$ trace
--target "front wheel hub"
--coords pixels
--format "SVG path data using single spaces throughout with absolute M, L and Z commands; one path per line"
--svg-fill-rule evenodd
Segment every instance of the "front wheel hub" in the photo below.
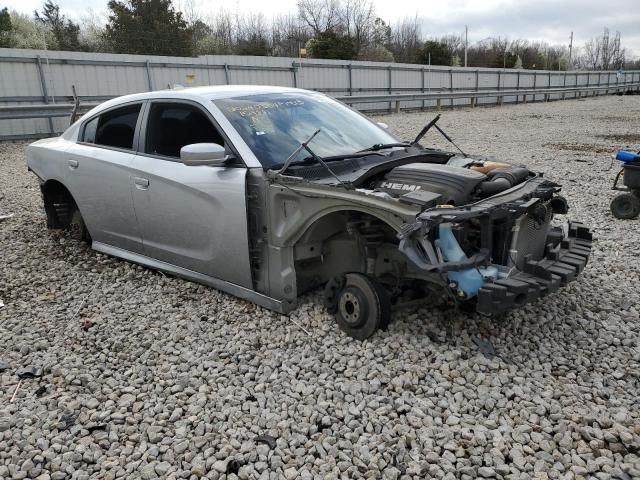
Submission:
M 343 319 L 349 325 L 353 327 L 361 326 L 364 322 L 367 316 L 367 304 L 361 293 L 357 290 L 352 288 L 347 288 L 342 293 L 339 300 L 339 309 Z

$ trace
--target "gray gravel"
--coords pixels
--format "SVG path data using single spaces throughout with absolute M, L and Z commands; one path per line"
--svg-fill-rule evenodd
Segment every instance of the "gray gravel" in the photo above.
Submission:
M 258 478 L 262 479 L 361 478 L 405 479 L 434 478 L 640 478 L 639 336 L 640 246 L 639 221 L 616 221 L 608 211 L 615 168 L 608 171 L 610 154 L 618 145 L 640 149 L 640 97 L 603 97 L 594 99 L 445 112 L 440 124 L 470 152 L 485 152 L 501 159 L 526 163 L 563 182 L 572 204 L 571 216 L 592 225 L 598 238 L 590 264 L 581 279 L 561 292 L 496 321 L 423 306 L 397 312 L 390 329 L 361 344 L 344 336 L 318 302 L 320 295 L 309 295 L 289 319 L 214 290 L 100 255 L 58 233 L 46 231 L 36 181 L 25 169 L 22 144 L 0 145 L 0 214 L 15 213 L 15 217 L 0 223 L 0 353 L 0 423 L 0 478 L 76 479 L 99 478 Z M 403 137 L 412 137 L 433 113 L 414 113 L 381 117 Z M 41 367 L 43 376 L 25 380 L 12 403 L 18 367 Z M 473 338 L 490 339 L 503 358 L 486 359 L 477 350 Z M 276 440 L 273 448 L 255 437 L 268 434 Z M 426 143 L 438 138 L 431 132 Z

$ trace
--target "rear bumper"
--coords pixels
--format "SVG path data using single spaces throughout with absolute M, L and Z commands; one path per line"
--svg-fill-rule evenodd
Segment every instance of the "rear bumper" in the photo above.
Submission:
M 544 258 L 540 260 L 526 260 L 523 269 L 506 278 L 484 284 L 478 293 L 477 298 L 476 310 L 480 313 L 487 314 L 496 314 L 518 307 L 554 292 L 560 287 L 564 286 L 577 278 L 587 264 L 593 239 L 590 230 L 580 223 L 573 222 L 569 224 L 568 234 L 556 245 L 547 247 Z

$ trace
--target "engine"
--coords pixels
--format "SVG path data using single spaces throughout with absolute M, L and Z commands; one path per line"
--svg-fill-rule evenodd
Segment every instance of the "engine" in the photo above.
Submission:
M 528 169 L 521 167 L 496 168 L 485 174 L 469 168 L 447 165 L 424 163 L 413 163 L 392 169 L 380 180 L 374 185 L 375 191 L 384 192 L 403 201 L 429 207 L 442 204 L 454 205 L 459 206 L 500 193 L 524 181 L 533 174 Z

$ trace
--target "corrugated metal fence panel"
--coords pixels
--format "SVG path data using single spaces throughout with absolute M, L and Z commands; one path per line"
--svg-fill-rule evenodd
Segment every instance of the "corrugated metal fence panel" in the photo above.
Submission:
M 483 69 L 353 61 L 221 55 L 194 58 L 28 50 L 24 49 L 0 49 L 0 104 L 39 104 L 46 100 L 42 92 L 47 91 L 46 103 L 70 102 L 73 85 L 83 102 L 100 101 L 105 98 L 143 91 L 164 89 L 177 84 L 188 86 L 238 84 L 251 84 L 293 86 L 326 92 L 332 95 L 354 95 L 461 90 L 491 90 L 557 86 L 605 85 L 635 78 L 629 72 L 621 78 L 614 72 L 535 72 L 524 70 Z M 49 119 L 26 119 L 22 120 L 0 120 L 0 136 L 49 133 Z M 393 102 L 358 104 L 361 110 L 387 110 L 395 107 Z M 435 100 L 403 102 L 402 108 L 416 108 L 434 106 Z M 53 118 L 53 131 L 62 131 L 68 123 L 67 118 Z M 469 99 L 442 100 L 442 105 L 469 105 Z M 479 98 L 478 104 L 495 104 L 496 98 Z M 504 103 L 518 101 L 514 96 L 503 98 Z M 542 94 L 536 96 L 537 101 L 544 98 Z M 554 98 L 562 98 L 558 93 Z

